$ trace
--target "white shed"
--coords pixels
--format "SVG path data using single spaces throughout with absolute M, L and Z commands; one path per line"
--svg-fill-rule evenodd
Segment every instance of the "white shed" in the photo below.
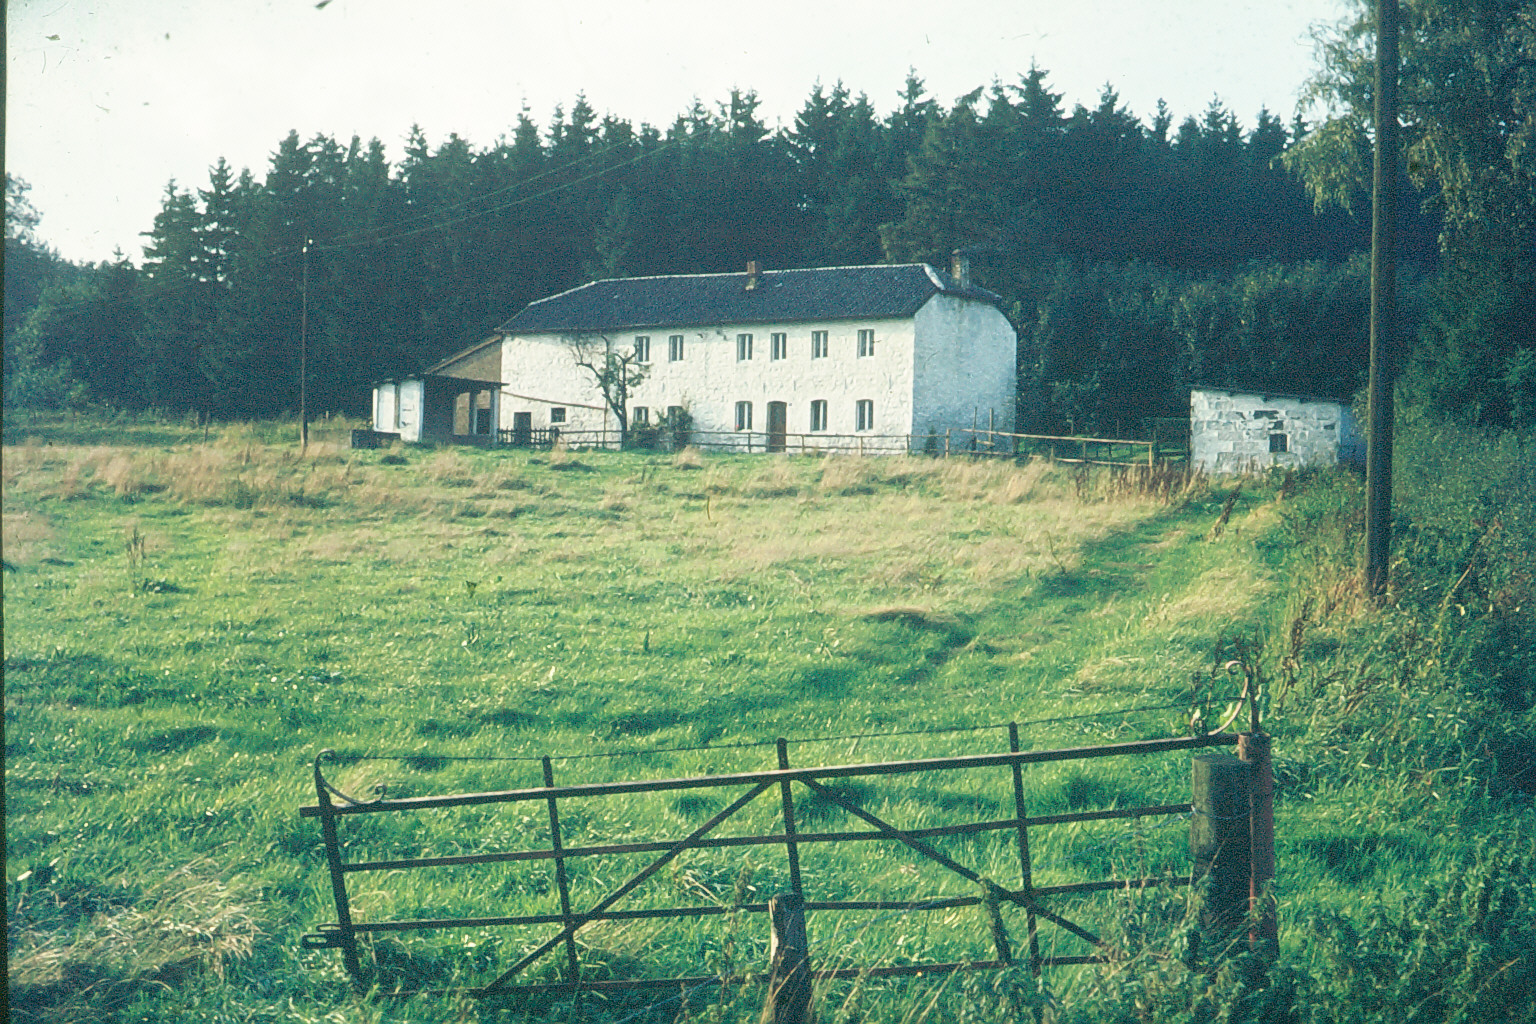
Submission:
M 1341 464 L 1364 466 L 1364 442 L 1347 401 L 1302 395 L 1232 389 L 1197 387 L 1190 392 L 1190 460 L 1192 466 L 1212 474 L 1256 472 L 1273 467 L 1293 468 Z

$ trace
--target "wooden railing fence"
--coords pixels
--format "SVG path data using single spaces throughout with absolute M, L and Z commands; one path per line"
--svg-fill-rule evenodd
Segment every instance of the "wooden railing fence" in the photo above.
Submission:
M 1015 458 L 1035 457 L 1068 464 L 1124 466 L 1182 462 L 1188 458 L 1185 443 L 1155 437 L 1151 440 L 1021 434 L 978 428 L 960 428 L 926 434 L 812 433 L 689 430 L 684 434 L 631 434 L 630 445 L 669 451 L 685 443 L 712 452 L 871 455 L 911 454 L 947 457 L 957 455 Z M 498 445 L 524 447 L 548 447 L 558 439 L 572 449 L 618 449 L 623 436 L 616 430 L 564 430 L 550 428 L 517 433 L 507 430 L 498 431 Z

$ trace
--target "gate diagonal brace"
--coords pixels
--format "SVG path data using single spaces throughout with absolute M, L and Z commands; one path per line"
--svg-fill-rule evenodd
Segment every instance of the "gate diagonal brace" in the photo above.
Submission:
M 884 821 L 853 803 L 844 799 L 826 787 L 808 778 L 800 778 L 800 782 L 823 798 L 839 806 L 914 850 L 978 885 L 987 884 L 981 875 L 947 856 L 920 840 Z M 1036 915 L 1061 927 L 1095 946 L 1104 945 L 1100 938 L 1046 909 L 1031 895 L 997 886 L 998 896 L 1033 911 Z
M 475 991 L 476 996 L 484 996 L 502 990 L 509 981 L 531 964 L 562 943 L 591 921 L 595 915 L 602 913 L 636 888 L 673 859 L 772 786 L 773 780 L 759 783 L 686 837 L 670 847 L 666 852 L 587 912 L 576 916 L 556 935 L 526 955 L 510 968 L 484 987 Z

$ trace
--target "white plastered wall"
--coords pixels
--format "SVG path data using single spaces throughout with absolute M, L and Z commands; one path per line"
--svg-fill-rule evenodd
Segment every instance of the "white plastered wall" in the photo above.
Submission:
M 418 379 L 399 382 L 397 394 L 397 422 L 401 440 L 408 442 L 417 442 L 421 441 L 422 421 L 424 406 L 424 382 Z
M 911 431 L 913 383 L 913 321 L 901 319 L 732 325 L 613 332 L 582 339 L 600 350 L 605 340 L 616 351 L 633 351 L 636 336 L 650 337 L 649 374 L 630 397 L 630 408 L 646 407 L 653 422 L 671 406 L 686 407 L 698 431 L 734 431 L 737 402 L 753 403 L 753 432 L 766 431 L 768 402 L 785 402 L 788 433 L 809 433 L 811 401 L 827 401 L 827 434 L 855 434 L 857 401 L 873 401 L 875 420 L 869 434 L 907 434 Z M 538 335 L 508 338 L 503 349 L 502 427 L 510 429 L 515 411 L 531 411 L 534 428 L 549 426 L 548 408 L 565 402 L 568 430 L 615 428 L 615 418 L 601 410 L 602 398 L 589 372 L 578 366 L 570 343 L 558 336 Z M 811 334 L 822 329 L 828 333 L 827 357 L 812 359 Z M 858 356 L 858 331 L 874 330 L 874 355 Z M 752 357 L 738 360 L 738 335 L 752 335 Z M 772 359 L 772 334 L 786 334 L 784 359 Z M 670 360 L 670 336 L 683 336 L 683 359 Z
M 946 429 L 988 428 L 990 422 L 997 431 L 1012 432 L 1015 421 L 1017 338 L 1005 315 L 989 304 L 937 293 L 915 315 L 915 388 L 911 434 L 922 435 L 931 432 L 942 435 Z

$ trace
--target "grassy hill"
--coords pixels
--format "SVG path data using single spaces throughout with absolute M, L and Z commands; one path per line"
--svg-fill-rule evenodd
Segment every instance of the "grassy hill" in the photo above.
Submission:
M 1249 959 L 1189 972 L 1190 895 L 1183 890 L 1085 898 L 1079 911 L 1114 940 L 1114 964 L 1048 972 L 1041 988 L 1024 972 L 831 984 L 817 994 L 823 1020 L 991 1020 L 1046 1006 L 1061 1020 L 1296 1017 L 1387 1020 L 1392 985 L 1428 1019 L 1526 1020 L 1533 967 L 1531 767 L 1533 492 L 1530 439 L 1489 439 L 1419 424 L 1421 469 L 1407 472 L 1395 602 L 1377 611 L 1354 586 L 1358 485 L 1345 475 L 1211 483 L 976 461 L 344 448 L 345 423 L 322 424 L 301 456 L 283 425 L 184 426 L 165 422 L 7 418 L 4 470 L 7 867 L 13 1020 L 564 1020 L 559 1003 L 494 1011 L 439 997 L 398 1000 L 354 997 L 333 951 L 301 951 L 298 936 L 335 917 L 315 823 L 296 814 L 314 795 L 309 766 L 320 748 L 336 749 L 342 790 L 398 796 L 537 786 L 544 754 L 568 782 L 771 768 L 774 738 L 789 738 L 796 763 L 838 763 L 1004 750 L 1009 721 L 1032 749 L 1188 734 L 1195 712 L 1213 722 L 1241 686 L 1233 661 L 1255 672 L 1277 755 L 1282 961 L 1260 982 Z M 583 931 L 583 962 L 619 975 L 763 969 L 767 931 L 759 916 L 681 926 L 608 922 Z M 971 911 L 811 922 L 820 962 L 887 963 L 990 957 L 986 920 Z M 547 870 L 505 869 L 436 880 L 369 875 L 355 902 L 366 917 L 548 912 Z M 1040 832 L 1035 884 L 1187 868 L 1184 818 L 1164 828 L 1100 822 Z M 1189 758 L 1038 768 L 1026 779 L 1032 813 L 1186 800 Z M 482 978 L 545 936 L 489 930 L 375 944 L 379 981 L 433 987 Z M 867 843 L 809 866 L 807 885 L 846 898 L 901 899 L 969 890 L 884 844 Z M 542 823 L 503 810 L 360 828 L 350 852 L 518 848 Z M 779 892 L 784 870 L 771 853 L 687 854 L 633 898 L 636 906 Z M 719 808 L 703 797 L 606 800 L 569 827 L 596 842 L 679 836 Z M 584 1007 L 595 1020 L 753 1019 L 762 993 L 706 991 Z M 993 807 L 1003 793 L 983 781 L 958 794 L 913 784 L 859 794 L 905 824 L 937 824 L 955 804 Z M 573 878 L 578 904 L 594 900 L 638 865 L 615 859 Z M 1018 861 L 1003 840 L 955 845 L 1002 880 Z

